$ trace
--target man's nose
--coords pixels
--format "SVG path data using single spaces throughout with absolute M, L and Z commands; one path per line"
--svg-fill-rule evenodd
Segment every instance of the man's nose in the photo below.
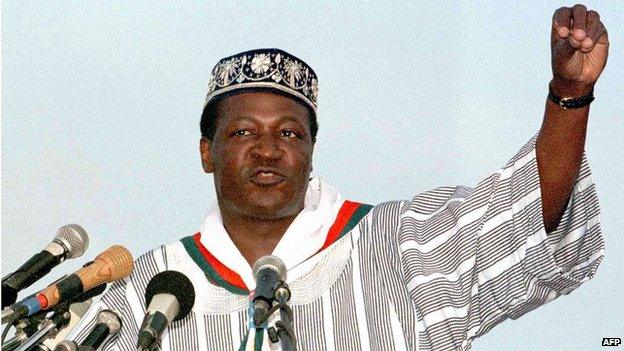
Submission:
M 273 137 L 269 135 L 264 135 L 259 137 L 252 151 L 252 155 L 259 158 L 270 159 L 280 159 L 283 155 L 283 151 L 280 147 L 279 143 L 279 139 L 277 137 Z

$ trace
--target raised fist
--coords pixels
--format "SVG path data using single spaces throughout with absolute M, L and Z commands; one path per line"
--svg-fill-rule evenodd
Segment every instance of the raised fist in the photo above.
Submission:
M 578 4 L 572 7 L 563 7 L 555 11 L 552 23 L 551 46 L 553 78 L 553 85 L 557 85 L 561 89 L 571 94 L 580 93 L 591 90 L 605 67 L 608 55 L 609 42 L 606 28 L 601 21 L 598 12 L 588 9 L 583 5 Z

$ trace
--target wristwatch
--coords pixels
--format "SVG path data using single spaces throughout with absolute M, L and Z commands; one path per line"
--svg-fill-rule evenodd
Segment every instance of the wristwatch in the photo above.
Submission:
M 558 96 L 553 93 L 551 88 L 549 85 L 549 90 L 548 99 L 550 100 L 564 109 L 575 109 L 584 107 L 590 104 L 595 98 L 593 94 L 593 88 L 588 95 L 582 96 L 577 98 L 571 97 L 565 97 L 563 98 Z

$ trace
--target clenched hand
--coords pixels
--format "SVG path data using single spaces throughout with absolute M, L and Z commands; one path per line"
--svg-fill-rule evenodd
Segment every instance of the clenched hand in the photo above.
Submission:
M 572 7 L 562 7 L 554 12 L 552 24 L 551 44 L 553 77 L 552 88 L 568 96 L 578 96 L 591 90 L 605 67 L 608 55 L 609 42 L 607 31 L 597 11 L 589 10 L 583 5 L 576 5 Z

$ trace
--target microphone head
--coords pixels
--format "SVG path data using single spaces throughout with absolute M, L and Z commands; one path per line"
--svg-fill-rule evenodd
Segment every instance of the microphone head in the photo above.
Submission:
M 145 296 L 146 306 L 150 305 L 154 296 L 158 294 L 168 294 L 172 295 L 177 299 L 179 306 L 179 314 L 172 320 L 175 321 L 185 318 L 190 312 L 195 302 L 195 291 L 192 283 L 186 275 L 177 271 L 168 270 L 156 274 L 150 281 L 147 286 Z
M 98 313 L 97 318 L 97 323 L 102 323 L 106 325 L 109 329 L 110 335 L 116 334 L 120 330 L 122 326 L 122 322 L 119 313 L 113 310 L 108 309 L 104 309 Z
M 255 280 L 258 281 L 258 275 L 261 269 L 268 268 L 273 270 L 278 273 L 280 278 L 285 281 L 287 277 L 287 270 L 285 265 L 283 261 L 279 257 L 272 255 L 268 255 L 260 258 L 254 263 L 253 268 L 253 275 Z
M 59 228 L 54 240 L 62 244 L 67 250 L 67 258 L 70 259 L 76 258 L 82 256 L 88 247 L 89 243 L 88 233 L 78 224 L 69 224 Z
M 130 274 L 133 268 L 133 256 L 126 248 L 120 245 L 113 245 L 98 255 L 94 261 L 100 261 L 110 270 L 108 278 L 106 282 L 110 282 L 124 278 Z

